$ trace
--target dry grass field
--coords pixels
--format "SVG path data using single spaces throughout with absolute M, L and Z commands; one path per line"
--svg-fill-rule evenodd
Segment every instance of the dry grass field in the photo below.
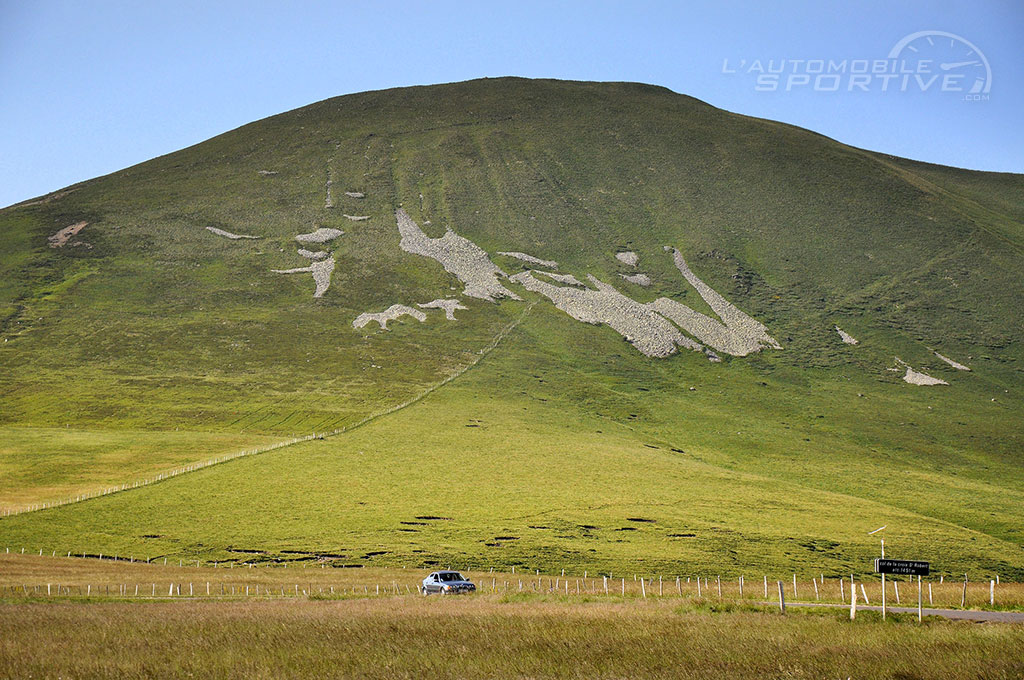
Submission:
M 559 678 L 1018 678 L 1024 674 L 1024 625 L 962 623 L 928 617 L 922 625 L 911 615 L 891 615 L 885 623 L 876 612 L 861 611 L 853 623 L 844 609 L 819 610 L 789 609 L 785 616 L 763 601 L 763 579 L 748 579 L 740 599 L 738 582 L 723 581 L 721 598 L 715 576 L 696 594 L 696 579 L 653 577 L 615 576 L 604 593 L 605 576 L 469 572 L 481 590 L 473 596 L 418 596 L 414 588 L 424 572 L 402 568 L 216 567 L 0 554 L 0 678 L 160 677 Z M 1024 600 L 1024 585 L 1001 583 L 996 608 L 1020 608 Z M 963 584 L 932 584 L 937 605 L 958 605 Z M 821 601 L 838 601 L 838 579 L 826 579 L 818 594 Z M 797 581 L 798 600 L 814 601 L 814 582 Z M 980 585 L 969 588 L 969 605 L 980 606 L 989 589 Z M 877 604 L 878 583 L 867 583 L 867 596 Z M 904 603 L 910 598 L 909 583 L 903 582 Z M 784 584 L 790 601 L 792 583 Z
M 196 677 L 241 678 L 285 677 L 434 678 L 779 678 L 1019 678 L 1024 672 L 1024 627 L 1015 625 L 979 625 L 930 620 L 921 626 L 907 618 L 881 623 L 875 615 L 844 622 L 842 612 L 782 615 L 740 607 L 717 611 L 709 605 L 682 604 L 677 600 L 618 601 L 550 600 L 516 601 L 486 594 L 474 597 L 383 597 L 333 601 L 277 600 L 3 604 L 0 608 L 0 676 L 11 678 L 104 677 Z

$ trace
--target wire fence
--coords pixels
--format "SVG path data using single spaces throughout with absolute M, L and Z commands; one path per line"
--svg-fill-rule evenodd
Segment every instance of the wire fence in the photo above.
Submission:
M 422 594 L 421 581 L 427 570 L 401 567 L 378 568 L 364 578 L 357 569 L 342 569 L 325 562 L 294 564 L 260 565 L 250 562 L 201 563 L 162 558 L 142 560 L 127 556 L 49 551 L 12 551 L 6 547 L 2 556 L 21 555 L 76 558 L 82 574 L 77 578 L 71 568 L 53 572 L 65 574 L 61 583 L 25 578 L 19 583 L 0 575 L 0 596 L 12 597 L 221 598 L 321 598 L 403 596 Z M 682 599 L 755 605 L 803 603 L 881 605 L 883 585 L 877 575 L 815 575 L 809 579 L 794 573 L 782 579 L 762 573 L 759 577 L 707 575 L 653 575 L 598 573 L 566 574 L 565 568 L 552 575 L 537 570 L 499 571 L 468 568 L 461 571 L 475 583 L 477 593 L 506 595 L 537 594 L 570 598 Z M 1024 609 L 1024 584 L 1002 582 L 997 578 L 972 580 L 965 575 L 952 579 L 940 574 L 920 581 L 922 606 L 955 609 Z M 890 577 L 884 583 L 889 606 L 918 606 L 918 582 L 912 577 Z M 107 568 L 104 574 L 90 573 L 91 566 Z M 118 566 L 146 570 L 119 573 Z M 92 564 L 85 567 L 81 558 L 92 559 Z

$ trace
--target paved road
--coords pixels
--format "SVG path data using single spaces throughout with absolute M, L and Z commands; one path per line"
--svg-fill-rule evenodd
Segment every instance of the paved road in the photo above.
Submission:
M 922 608 L 923 616 L 939 616 L 950 619 L 990 622 L 1017 623 L 1024 623 L 1024 612 L 993 611 L 961 610 Z M 849 609 L 849 605 L 818 603 L 786 603 L 786 607 L 825 607 Z M 914 607 L 896 607 L 886 606 L 888 612 L 917 614 L 918 609 Z M 861 610 L 881 611 L 881 606 L 871 606 L 858 604 L 856 609 Z

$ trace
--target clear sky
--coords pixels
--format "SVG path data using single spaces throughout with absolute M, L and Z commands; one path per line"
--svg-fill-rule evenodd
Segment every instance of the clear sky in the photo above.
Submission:
M 1024 172 L 1024 6 L 1020 0 L 927 1 L 857 0 L 798 2 L 531 2 L 351 2 L 127 1 L 0 0 L 0 207 L 167 153 L 252 121 L 336 95 L 375 89 L 508 75 L 586 80 L 627 80 L 658 84 L 735 112 L 789 122 L 857 146 L 928 161 L 979 169 Z M 939 31 L 956 37 L 922 34 L 885 62 L 903 37 L 922 31 Z M 875 59 L 891 72 L 872 73 Z M 975 83 L 989 92 L 969 93 Z

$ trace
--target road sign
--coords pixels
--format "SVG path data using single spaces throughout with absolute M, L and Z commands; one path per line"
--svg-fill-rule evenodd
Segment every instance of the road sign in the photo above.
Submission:
M 930 565 L 928 562 L 907 560 L 900 560 L 876 558 L 874 561 L 874 570 L 876 573 L 926 576 L 930 574 Z

